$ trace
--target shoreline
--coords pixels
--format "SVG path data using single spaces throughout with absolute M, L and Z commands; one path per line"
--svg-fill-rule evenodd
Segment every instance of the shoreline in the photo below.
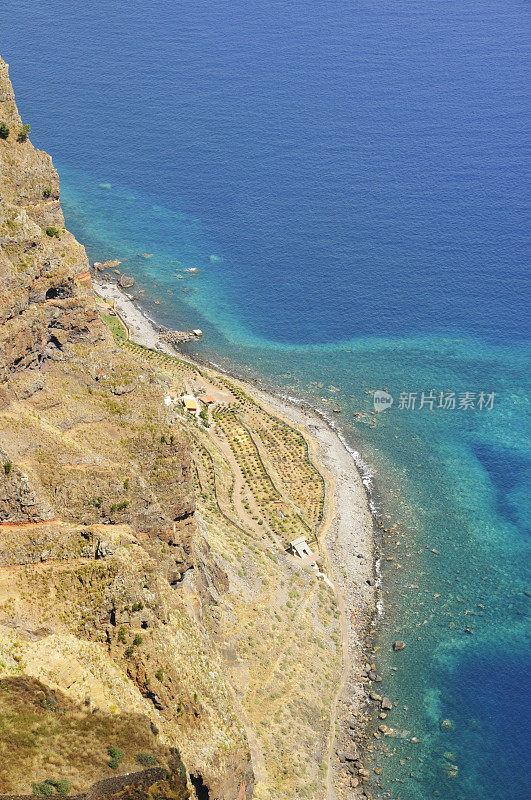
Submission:
M 306 404 L 262 388 L 218 366 L 191 357 L 161 340 L 157 323 L 147 315 L 131 297 L 108 276 L 91 276 L 95 294 L 112 300 L 118 314 L 133 340 L 149 348 L 156 349 L 212 372 L 227 375 L 256 397 L 260 404 L 302 431 L 310 444 L 312 458 L 326 481 L 326 514 L 319 531 L 319 538 L 338 599 L 341 615 L 341 631 L 343 647 L 343 670 L 331 714 L 332 723 L 327 757 L 330 765 L 327 799 L 345 798 L 352 800 L 364 796 L 341 770 L 345 765 L 337 756 L 354 746 L 356 761 L 362 762 L 364 711 L 368 698 L 365 676 L 370 659 L 368 639 L 379 611 L 376 542 L 376 513 L 371 496 L 371 474 L 363 472 L 357 456 L 341 435 L 322 413 Z M 348 728 L 355 721 L 355 729 Z

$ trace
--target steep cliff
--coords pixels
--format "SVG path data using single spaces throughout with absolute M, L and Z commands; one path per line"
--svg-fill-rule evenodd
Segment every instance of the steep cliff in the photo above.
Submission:
M 32 146 L 17 109 L 5 62 L 0 60 L 0 682 L 0 721 L 29 731 L 14 760 L 0 759 L 0 793 L 24 794 L 47 779 L 67 779 L 72 791 L 85 792 L 96 780 L 139 769 L 146 751 L 173 776 L 159 795 L 148 787 L 133 796 L 184 797 L 189 790 L 214 799 L 251 798 L 254 782 L 246 734 L 236 714 L 220 663 L 198 615 L 197 607 L 228 587 L 226 575 L 213 558 L 196 521 L 188 437 L 169 415 L 159 381 L 149 365 L 117 347 L 96 311 L 85 250 L 65 228 L 59 197 L 59 180 L 50 157 Z M 32 703 L 51 704 L 46 720 L 28 710 Z M 182 777 L 178 749 L 190 778 Z M 6 756 L 9 742 L 0 743 L 0 754 Z M 123 755 L 113 761 L 112 747 Z M 18 702 L 25 691 L 28 704 Z

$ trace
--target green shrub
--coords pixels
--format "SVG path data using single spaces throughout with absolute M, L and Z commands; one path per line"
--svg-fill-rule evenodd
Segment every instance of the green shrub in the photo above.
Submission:
M 57 781 L 55 785 L 56 791 L 58 795 L 65 796 L 67 795 L 70 789 L 70 782 L 66 779 L 62 779 Z
M 144 608 L 143 603 L 139 601 L 139 602 L 134 602 L 131 608 L 132 612 L 135 612 L 140 611 Z
M 1 122 L 3 123 L 0 123 L 0 138 L 4 140 L 8 138 L 10 131 L 9 127 L 7 126 L 5 122 Z
M 53 794 L 53 788 L 55 788 L 57 795 L 63 796 L 67 795 L 70 789 L 70 782 L 66 779 L 47 778 L 42 784 L 33 784 L 36 785 L 40 788 L 44 787 L 51 788 L 51 792 L 49 791 L 43 793 L 48 795 Z
M 47 199 L 51 196 L 52 191 L 51 187 L 46 187 L 43 191 L 43 196 L 46 200 Z
M 158 760 L 153 754 L 149 753 L 142 752 L 137 754 L 136 759 L 138 763 L 145 767 L 155 766 L 158 762 Z
M 32 794 L 35 796 L 54 796 L 54 787 L 47 782 L 35 782 L 32 786 Z
M 30 132 L 30 125 L 31 124 L 27 123 L 22 125 L 21 129 L 19 131 L 18 136 L 17 138 L 19 142 L 25 142 L 27 139 Z
M 119 641 L 124 644 L 126 643 L 125 633 L 125 629 L 124 626 L 121 626 L 118 632 L 118 637 L 117 635 L 118 641 Z
M 46 235 L 51 238 L 56 237 L 54 238 L 60 239 L 60 234 L 58 230 L 58 229 L 53 226 L 48 226 L 45 230 Z
M 163 678 L 163 672 L 162 668 L 160 668 L 155 672 L 155 676 L 159 682 L 162 682 Z
M 141 643 L 142 645 L 142 637 L 138 634 L 137 633 L 134 637 L 133 642 L 132 641 L 133 646 L 139 646 Z
M 107 751 L 110 757 L 108 764 L 112 769 L 118 769 L 119 763 L 124 757 L 124 753 L 120 749 L 113 745 L 108 747 Z
M 4 463 L 4 469 L 5 475 L 9 475 L 11 473 L 12 469 L 12 462 L 9 461 Z

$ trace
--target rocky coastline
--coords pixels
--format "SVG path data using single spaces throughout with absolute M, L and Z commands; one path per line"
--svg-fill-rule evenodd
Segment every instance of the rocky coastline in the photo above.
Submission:
M 374 671 L 371 655 L 371 640 L 377 615 L 378 582 L 375 570 L 377 554 L 377 528 L 361 473 L 353 456 L 334 428 L 317 410 L 276 394 L 240 377 L 237 373 L 189 356 L 178 348 L 179 341 L 168 342 L 165 330 L 145 313 L 138 298 L 130 296 L 111 276 L 94 275 L 93 281 L 94 290 L 101 297 L 112 301 L 116 312 L 128 329 L 133 340 L 144 346 L 162 351 L 231 377 L 264 406 L 302 431 L 312 445 L 312 458 L 325 478 L 327 486 L 327 516 L 323 524 L 324 535 L 322 541 L 329 572 L 333 577 L 341 607 L 344 665 L 342 679 L 336 695 L 336 723 L 331 736 L 328 756 L 331 765 L 327 798 L 331 800 L 355 800 L 372 797 L 367 783 L 371 773 L 366 767 L 365 750 L 371 735 L 366 731 L 373 684 L 382 680 Z M 382 704 L 381 713 L 386 714 Z

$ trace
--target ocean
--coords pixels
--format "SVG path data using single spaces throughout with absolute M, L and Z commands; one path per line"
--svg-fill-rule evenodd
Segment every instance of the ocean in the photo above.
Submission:
M 387 720 L 396 735 L 374 739 L 373 796 L 406 800 L 510 800 L 529 797 L 527 763 L 530 754 L 529 703 L 529 348 L 529 10 L 521 0 L 373 0 L 319 0 L 296 4 L 281 0 L 149 2 L 145 0 L 52 0 L 45 4 L 19 0 L 0 9 L 0 51 L 9 64 L 18 104 L 34 144 L 52 154 L 60 176 L 67 227 L 85 244 L 91 260 L 122 259 L 122 270 L 134 276 L 149 314 L 170 327 L 203 329 L 204 340 L 188 350 L 288 395 L 309 401 L 329 417 L 366 466 L 380 520 L 383 609 L 373 645 L 384 693 L 398 704 Z M 374 415 L 374 391 L 386 391 L 394 402 Z M 398 653 L 391 648 L 398 638 L 407 646 Z

